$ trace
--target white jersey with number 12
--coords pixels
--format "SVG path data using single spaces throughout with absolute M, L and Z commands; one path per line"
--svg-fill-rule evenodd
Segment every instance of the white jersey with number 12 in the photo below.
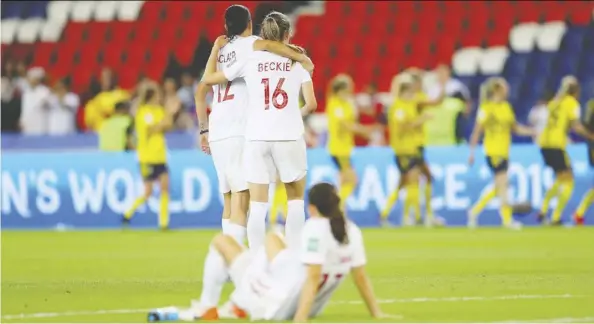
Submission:
M 223 70 L 228 81 L 243 77 L 247 85 L 249 93 L 249 102 L 245 138 L 254 141 L 281 141 L 298 140 L 304 137 L 304 127 L 300 109 L 299 96 L 302 84 L 306 82 L 311 82 L 311 78 L 308 72 L 298 63 L 294 63 L 289 59 L 268 52 L 254 51 L 244 65 L 235 65 L 231 68 Z
M 221 84 L 213 86 L 213 98 L 212 109 L 209 119 L 209 141 L 216 141 L 228 138 L 244 136 L 248 101 L 248 90 L 244 78 L 236 78 L 238 79 Z M 259 38 L 255 36 L 243 37 L 238 36 L 220 49 L 217 58 L 217 70 L 225 72 L 230 69 L 234 69 L 238 65 L 243 66 L 248 59 L 252 56 L 254 42 Z

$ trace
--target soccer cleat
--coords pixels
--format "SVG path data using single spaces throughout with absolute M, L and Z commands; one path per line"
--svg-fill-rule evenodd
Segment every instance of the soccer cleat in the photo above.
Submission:
M 560 220 L 556 220 L 558 221 L 553 221 L 549 224 L 552 226 L 559 227 L 557 226 L 562 226 L 565 224 Z
M 521 230 L 522 228 L 522 223 L 519 222 L 515 220 L 512 220 L 511 222 L 503 226 L 511 230 Z
M 380 219 L 381 226 L 384 227 L 388 228 L 393 227 L 395 226 L 387 219 Z
M 188 318 L 184 319 L 182 314 L 180 318 L 180 311 L 177 307 L 169 306 L 171 307 L 160 308 L 149 311 L 147 318 L 147 322 L 161 322 L 170 321 L 187 320 L 191 320 Z
M 478 225 L 477 223 L 477 219 L 476 215 L 474 215 L 469 211 L 468 210 L 467 217 L 467 227 L 471 229 L 475 229 Z
M 541 212 L 537 212 L 536 217 L 537 217 L 537 221 L 541 224 L 546 225 L 548 224 L 548 220 L 545 215 Z
M 444 218 L 436 215 L 433 216 L 433 217 L 425 219 L 425 226 L 430 228 L 431 227 L 441 227 L 445 226 L 446 222 Z
M 233 303 L 229 301 L 225 303 L 225 304 L 218 308 L 217 312 L 220 319 L 247 319 L 248 315 L 245 311 L 241 309 Z
M 580 215 L 576 213 L 575 215 L 574 213 L 574 221 L 576 225 L 581 226 L 585 224 L 585 220 L 584 216 Z
M 126 216 L 122 216 L 121 221 L 122 225 L 124 226 L 128 226 L 130 223 L 130 219 L 125 217 Z
M 219 318 L 219 313 L 217 308 L 215 307 L 208 307 L 202 306 L 202 304 L 198 301 L 192 300 L 190 309 L 188 310 L 192 313 L 192 317 L 195 319 L 206 320 L 218 320 Z

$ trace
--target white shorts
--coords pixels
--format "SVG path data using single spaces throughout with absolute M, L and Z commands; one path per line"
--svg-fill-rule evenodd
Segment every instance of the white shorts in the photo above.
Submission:
M 230 267 L 230 275 L 236 288 L 230 299 L 239 307 L 247 311 L 250 316 L 251 320 L 292 320 L 297 308 L 301 287 L 305 278 L 305 270 L 297 255 L 288 250 L 281 251 L 269 265 L 264 248 L 262 248 L 255 252 L 246 251 L 239 256 Z
M 277 171 L 283 184 L 298 181 L 307 175 L 307 161 L 306 144 L 303 138 L 295 141 L 246 141 L 244 149 L 244 168 L 248 182 L 258 184 L 268 184 L 276 182 L 277 179 L 275 171 Z
M 219 189 L 220 193 L 237 192 L 243 191 L 248 189 L 247 183 L 243 169 L 243 154 L 245 141 L 243 137 L 233 137 L 217 141 L 211 142 L 210 145 L 211 152 L 219 183 Z

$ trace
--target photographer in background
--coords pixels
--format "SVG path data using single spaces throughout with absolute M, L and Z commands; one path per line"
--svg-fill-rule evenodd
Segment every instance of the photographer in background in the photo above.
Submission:
M 19 127 L 22 133 L 26 135 L 46 135 L 48 132 L 48 121 L 49 99 L 51 92 L 49 88 L 43 84 L 43 82 L 45 75 L 45 70 L 40 67 L 35 67 L 28 70 L 27 75 L 27 85 L 23 91 L 21 112 L 19 124 Z
M 53 91 L 49 97 L 48 102 L 48 134 L 53 135 L 62 135 L 71 134 L 76 132 L 75 118 L 77 110 L 80 104 L 80 100 L 78 95 L 69 91 L 69 80 L 65 79 L 61 79 L 55 83 Z
M 114 152 L 121 152 L 133 149 L 134 145 L 133 137 L 134 127 L 133 119 L 130 114 L 130 103 L 127 101 L 121 101 L 116 103 L 113 115 L 103 121 L 98 131 L 99 141 L 99 149 L 103 151 Z

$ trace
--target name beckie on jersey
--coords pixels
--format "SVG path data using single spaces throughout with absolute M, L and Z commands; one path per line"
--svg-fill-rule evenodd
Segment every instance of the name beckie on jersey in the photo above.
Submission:
M 292 67 L 291 61 L 286 61 L 288 62 L 269 62 L 259 63 L 258 66 L 258 72 L 279 71 L 281 71 L 286 72 L 291 71 L 291 65 Z

